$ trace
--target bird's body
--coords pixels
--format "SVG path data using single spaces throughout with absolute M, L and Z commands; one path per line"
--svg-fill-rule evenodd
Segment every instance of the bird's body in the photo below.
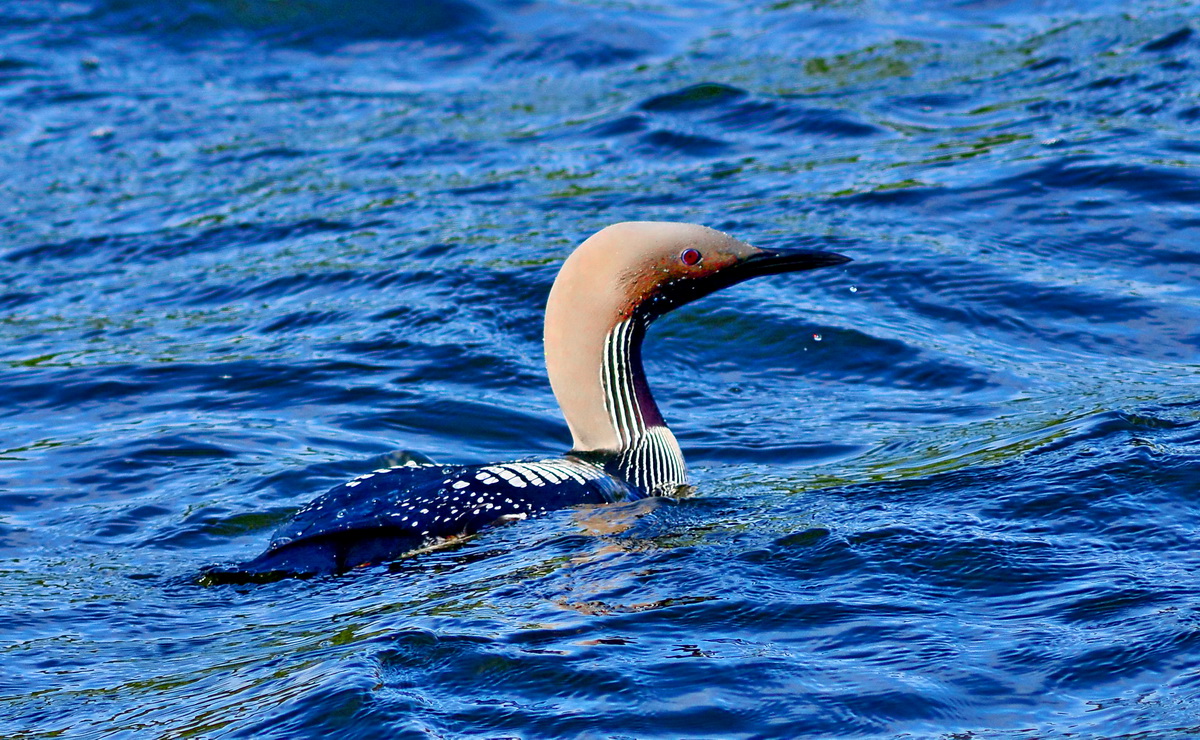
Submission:
M 576 505 L 609 503 L 640 496 L 638 492 L 596 466 L 573 457 L 471 466 L 414 464 L 375 470 L 334 488 L 296 513 L 275 535 L 268 549 L 258 558 L 237 568 L 243 574 L 288 574 L 301 575 L 344 571 L 359 565 L 392 560 L 401 555 L 477 531 L 490 524 L 527 519 L 552 510 Z
M 209 581 L 263 580 L 283 576 L 334 573 L 387 560 L 477 531 L 491 524 L 527 518 L 555 509 L 674 493 L 688 481 L 682 453 L 653 400 L 642 367 L 640 349 L 647 325 L 665 312 L 726 286 L 760 275 L 804 270 L 847 262 L 841 255 L 814 251 L 777 252 L 757 249 L 715 230 L 690 224 L 643 222 L 612 225 L 585 241 L 564 263 L 550 293 L 545 319 L 545 350 L 549 379 L 574 438 L 573 450 L 562 458 L 475 466 L 407 465 L 374 471 L 338 486 L 305 507 L 277 532 L 266 552 L 246 564 L 208 570 Z

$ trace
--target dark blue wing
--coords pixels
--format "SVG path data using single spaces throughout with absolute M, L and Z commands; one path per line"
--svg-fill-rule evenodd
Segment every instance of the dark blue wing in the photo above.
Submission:
M 547 511 L 582 504 L 610 502 L 636 496 L 635 491 L 594 465 L 570 457 L 554 460 L 470 466 L 409 465 L 375 471 L 338 486 L 300 510 L 291 520 L 277 531 L 267 551 L 254 560 L 232 569 L 210 570 L 207 575 L 210 581 L 251 581 L 284 576 L 343 572 L 355 567 L 392 560 L 401 555 L 458 536 L 471 534 L 493 523 L 536 516 Z

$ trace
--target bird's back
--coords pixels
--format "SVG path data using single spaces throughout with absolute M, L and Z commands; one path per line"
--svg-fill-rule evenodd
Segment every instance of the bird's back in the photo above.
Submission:
M 342 484 L 307 505 L 278 530 L 264 554 L 238 566 L 208 570 L 205 579 L 211 582 L 263 581 L 281 577 L 336 573 L 394 559 L 407 553 L 477 532 L 488 525 L 540 515 L 545 512 L 581 504 L 606 503 L 639 496 L 637 491 L 593 464 L 572 457 L 473 466 L 407 465 L 373 471 Z

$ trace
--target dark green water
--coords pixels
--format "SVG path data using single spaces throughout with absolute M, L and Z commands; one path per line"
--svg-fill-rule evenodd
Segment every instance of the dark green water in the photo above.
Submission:
M 1200 26 L 1196 2 L 645 2 L 325 1 L 6 0 L 0 17 L 0 737 L 362 737 L 1188 737 L 1200 727 Z M 541 309 L 559 263 L 576 243 L 608 223 L 632 219 L 694 220 L 763 246 L 824 245 L 856 258 L 845 268 L 763 279 L 705 299 L 656 324 L 645 350 L 650 381 L 692 467 L 694 497 L 570 511 L 489 531 L 458 547 L 345 576 L 247 587 L 199 587 L 200 568 L 255 556 L 288 515 L 325 490 L 407 449 L 450 463 L 561 454 L 570 442 L 541 367 Z

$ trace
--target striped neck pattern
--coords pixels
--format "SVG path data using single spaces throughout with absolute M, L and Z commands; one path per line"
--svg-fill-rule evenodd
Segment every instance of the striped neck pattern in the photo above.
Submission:
M 640 350 L 646 322 L 635 317 L 617 323 L 606 337 L 601 368 L 601 380 L 606 410 L 621 445 L 615 456 L 608 464 L 614 472 L 649 495 L 668 495 L 687 483 L 686 468 L 681 451 L 673 435 L 666 426 L 650 393 L 641 363 Z

